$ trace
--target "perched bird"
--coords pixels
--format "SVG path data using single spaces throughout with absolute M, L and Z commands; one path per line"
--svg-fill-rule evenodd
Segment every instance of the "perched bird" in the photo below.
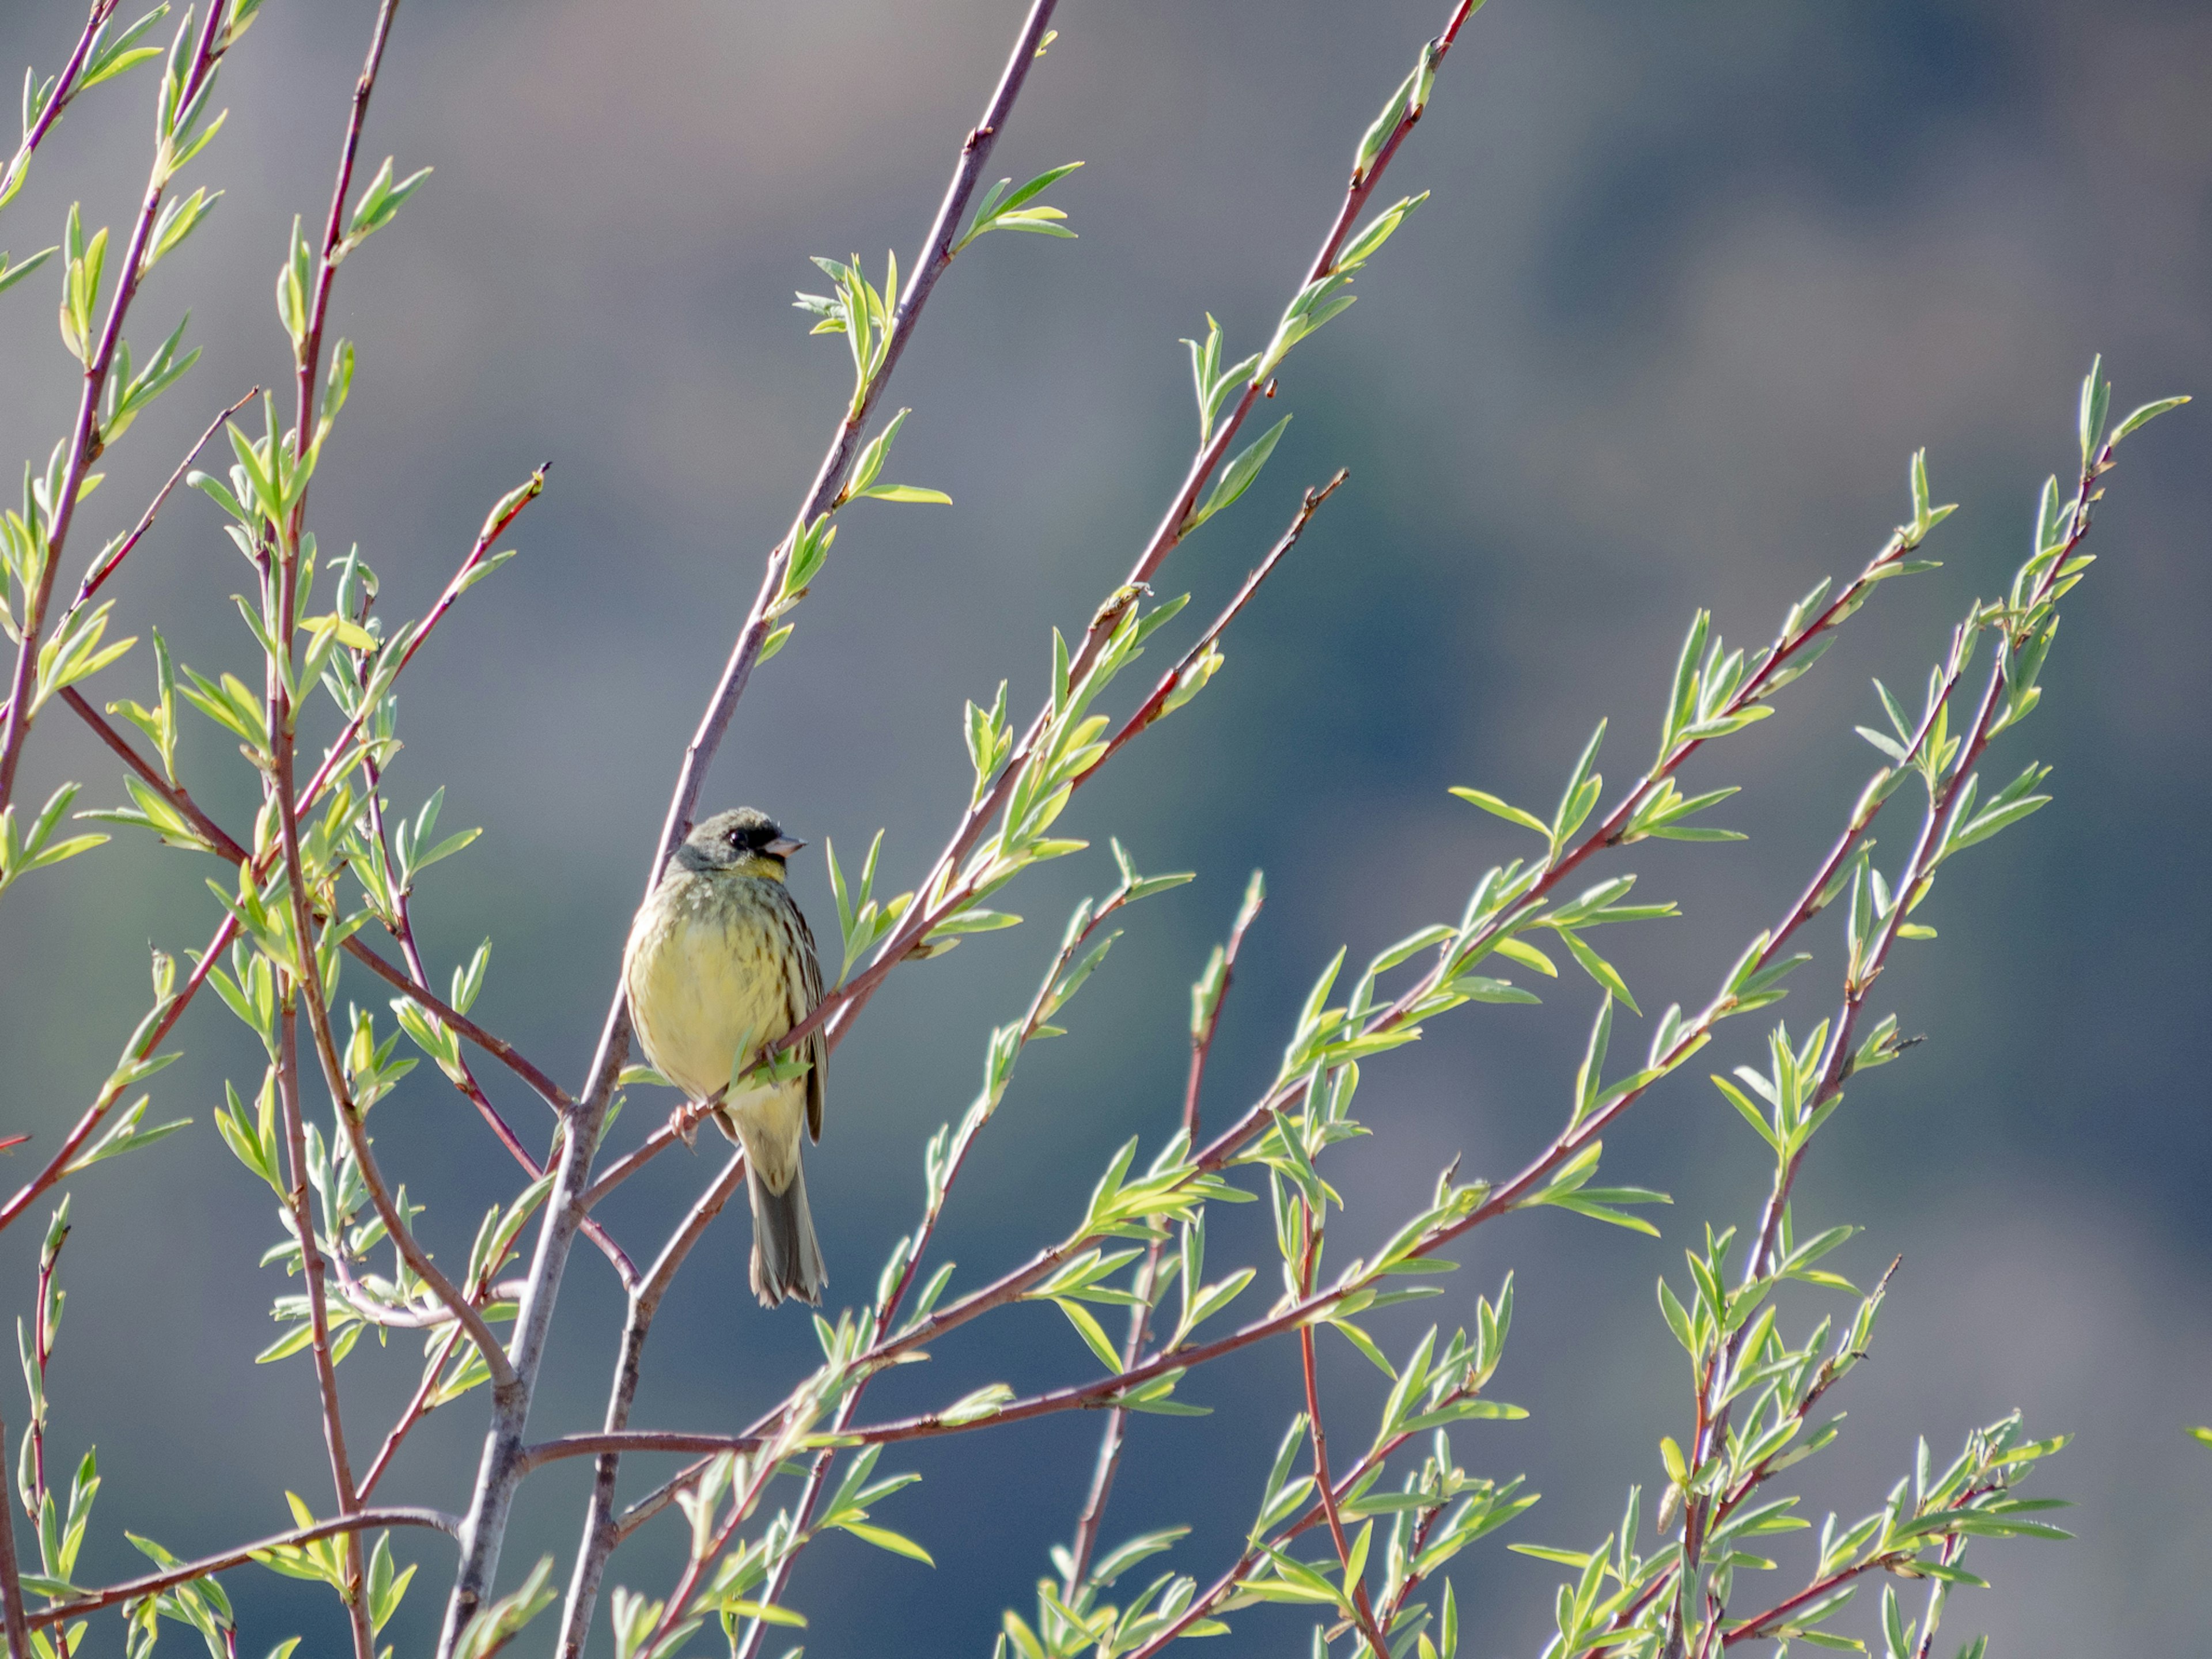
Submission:
M 802 1126 L 819 1140 L 828 1049 L 818 1029 L 796 1051 L 805 1073 L 783 1083 L 732 1091 L 732 1079 L 816 1007 L 823 994 L 815 942 L 785 883 L 787 858 L 804 845 L 755 808 L 742 808 L 714 815 L 692 829 L 634 921 L 623 957 L 624 983 L 635 1030 L 651 1064 L 692 1099 L 714 1106 L 716 1125 L 744 1149 L 754 1230 L 750 1283 L 764 1306 L 775 1307 L 787 1294 L 817 1304 L 827 1277 L 808 1206 L 800 1159 Z

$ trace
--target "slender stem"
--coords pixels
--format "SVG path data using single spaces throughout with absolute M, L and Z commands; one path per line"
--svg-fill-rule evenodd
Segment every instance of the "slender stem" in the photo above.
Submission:
M 451 606 L 494 542 L 543 489 L 544 469 L 540 467 L 527 484 L 495 507 L 454 576 L 402 652 L 398 668 L 404 669 Z M 76 1153 L 100 1127 L 121 1095 L 121 1086 L 111 1085 L 101 1091 L 40 1172 L 0 1206 L 0 1231 L 4 1231 L 62 1176 Z M 571 1105 L 564 1093 L 507 1045 L 489 1036 L 366 951 L 349 951 L 470 1039 L 481 1044 L 561 1106 Z M 138 1036 L 126 1059 L 136 1061 L 149 1056 L 175 1025 L 239 930 L 236 920 L 226 915 L 175 998 Z M 346 753 L 367 719 L 366 711 L 351 718 L 300 799 L 300 811 L 310 811 L 343 767 Z M 255 879 L 264 877 L 278 856 L 274 848 L 254 861 Z
M 455 1073 L 449 1074 L 457 1089 L 472 1103 L 500 1142 L 534 1182 L 542 1176 L 543 1170 L 486 1094 L 463 1056 Z M 429 981 L 412 927 L 410 894 L 403 888 L 395 890 L 391 930 L 400 945 L 410 981 L 404 990 L 419 1001 L 427 994 Z M 581 1228 L 615 1267 L 627 1291 L 636 1284 L 637 1270 L 627 1254 L 596 1220 L 587 1218 Z M 371 763 L 366 764 L 371 831 L 381 846 L 385 838 L 382 803 L 375 793 L 380 781 L 379 769 Z M 542 1076 L 507 1045 L 487 1034 L 477 1040 L 495 1055 Z M 556 1111 L 567 1102 L 567 1097 L 548 1078 L 544 1080 L 552 1091 Z M 355 954 L 382 969 L 388 965 L 365 948 Z M 452 1010 L 455 1031 L 474 1024 Z
M 3 1619 L 9 1656 L 27 1656 L 32 1653 L 12 1517 L 13 1504 L 0 1496 L 0 1619 Z M 0 1420 L 0 1443 L 5 1443 L 5 1422 Z
M 258 386 L 216 415 L 166 481 L 132 529 L 99 556 L 87 572 L 57 629 L 65 629 L 69 621 L 110 578 L 150 529 L 156 516 L 210 441 L 234 414 L 261 391 Z M 82 702 L 71 687 L 63 689 L 62 696 Z
M 293 999 L 288 993 L 279 1015 L 278 1095 L 287 1145 L 289 1182 L 287 1202 L 307 1283 L 313 1354 L 325 1443 L 340 1517 L 351 1516 L 361 1506 L 349 1459 L 330 1335 L 323 1256 L 313 1226 L 307 1174 L 307 1162 L 300 1098 L 295 1013 Z M 356 1639 L 356 1659 L 374 1659 L 373 1635 L 368 1632 L 365 1616 L 353 1617 L 353 1610 L 362 1603 L 362 1566 L 356 1537 L 349 1532 L 347 1567 L 349 1589 L 344 1593 Z M 371 1635 L 364 1650 L 363 1635 Z
M 343 942 L 346 952 L 460 1036 L 503 1063 L 557 1110 L 574 1103 L 551 1079 L 518 1050 L 434 995 L 413 951 L 411 934 L 395 929 L 410 958 L 408 974 L 387 963 L 354 934 Z M 245 848 L 198 805 L 182 785 L 171 783 L 152 763 L 140 756 L 123 734 L 72 687 L 59 694 L 86 726 L 149 787 L 187 819 L 216 855 L 236 866 L 246 863 L 249 856 Z M 493 1127 L 535 1178 L 541 1172 L 501 1118 Z
M 295 428 L 301 455 L 307 453 L 317 406 L 317 380 L 330 295 L 337 266 L 346 196 L 356 162 L 361 133 L 398 0 L 381 0 L 362 70 L 353 91 L 313 291 L 307 307 L 305 332 L 295 355 Z M 305 517 L 306 495 L 304 489 L 291 514 L 295 540 Z
M 1245 935 L 1264 904 L 1256 871 L 1248 898 L 1234 921 L 1223 953 L 1220 981 L 1201 1025 L 1194 1030 L 1191 1060 L 1184 1101 L 1183 1127 L 1195 1146 L 1200 1123 L 1200 1097 L 1202 1081 L 1223 1007 L 1233 981 L 1235 969 Z
M 394 1425 L 360 1484 L 359 1496 L 366 1503 L 400 1446 L 416 1423 L 431 1409 L 429 1402 L 446 1366 L 463 1336 L 457 1326 L 449 1330 L 435 1358 L 427 1366 L 422 1382 L 404 1412 Z
M 158 143 L 153 167 L 134 222 L 100 336 L 84 367 L 78 409 L 69 436 L 57 496 L 48 503 L 43 564 L 19 620 L 19 650 L 4 714 L 0 716 L 0 811 L 9 805 L 31 719 L 30 705 L 46 610 L 88 469 L 100 448 L 98 411 L 126 317 L 144 273 L 144 256 L 167 183 L 170 145 L 165 138 Z M 222 54 L 216 45 L 223 6 L 211 3 L 187 63 L 177 108 L 183 109 L 199 94 Z
M 72 1163 L 124 1092 L 124 1087 L 111 1079 L 66 1136 L 46 1165 L 0 1207 L 0 1230 L 4 1230 L 65 1175 Z M 126 1061 L 141 1060 L 151 1055 L 173 1029 L 191 998 L 237 933 L 236 919 L 226 914 L 182 988 L 137 1039 L 125 1056 Z
M 52 96 L 25 134 L 4 172 L 0 172 L 0 204 L 8 202 L 20 186 L 21 176 L 36 149 L 58 119 L 78 90 L 75 84 L 99 33 L 113 15 L 120 0 L 95 0 L 77 43 L 54 81 Z
M 630 1295 L 605 1421 L 605 1435 L 616 1436 L 626 1428 L 641 1374 L 642 1352 L 659 1305 L 678 1267 L 714 1218 L 736 1193 L 745 1175 L 743 1150 L 733 1154 L 717 1179 L 699 1199 L 648 1272 Z M 605 1565 L 619 1538 L 614 1504 L 620 1447 L 608 1443 L 600 1450 L 583 1534 L 564 1607 L 558 1651 L 567 1659 L 581 1655 L 586 1640 Z
M 1894 888 L 1895 900 L 1847 974 L 1844 1000 L 1832 1020 L 1819 1079 L 1806 1110 L 1819 1111 L 1840 1094 L 1856 1057 L 1853 1038 L 1868 993 L 1881 972 L 1899 927 L 1932 874 L 1963 798 L 1960 786 L 1970 776 L 1994 733 L 1996 714 L 2005 690 L 2006 656 L 2001 653 L 1991 666 L 1975 713 L 1954 762 L 1940 780 L 1931 780 L 1920 828 Z M 2031 588 L 2027 608 L 2033 610 L 2046 602 L 2088 529 L 2098 481 L 2112 465 L 2112 447 L 2106 443 L 2080 476 L 2062 547 Z M 1806 1148 L 1802 1147 L 1779 1163 L 1740 1283 L 1747 1286 L 1776 1269 L 1783 1223 Z M 1728 1431 L 1729 1407 L 1723 1404 L 1707 1411 L 1707 1395 L 1736 1364 L 1747 1331 L 1739 1331 L 1716 1358 L 1698 1395 L 1699 1424 L 1693 1457 L 1698 1462 L 1710 1455 Z M 1940 682 L 1906 750 L 1905 765 L 1921 757 L 1966 666 L 1971 623 L 1956 630 Z M 1704 1537 L 1709 1530 L 1708 1500 L 1694 1499 L 1685 1506 L 1683 1572 L 1686 1579 L 1695 1574 Z M 2017 624 L 2007 624 L 2008 643 L 2018 646 Z
M 156 494 L 136 524 L 109 551 L 105 551 L 88 569 L 69 609 L 73 611 L 83 605 L 110 578 L 152 527 L 157 515 L 209 442 L 236 413 L 261 392 L 258 386 L 218 413 L 196 441 Z
M 689 825 L 702 783 L 767 636 L 769 611 L 798 533 L 836 501 L 862 429 L 879 399 L 945 266 L 962 218 L 1036 56 L 1057 0 L 1035 0 L 980 123 L 967 136 L 924 250 L 890 325 L 881 365 L 836 431 L 790 532 L 768 558 L 760 588 L 683 761 L 647 877 L 648 894 Z M 462 1558 L 440 1637 L 438 1659 L 449 1659 L 496 1571 L 514 1495 L 523 1472 L 520 1458 L 529 1404 L 569 1249 L 583 1217 L 597 1141 L 617 1078 L 629 1053 L 628 1010 L 618 983 L 595 1054 L 589 1080 L 568 1120 L 560 1170 L 539 1231 L 538 1247 L 517 1316 L 514 1359 L 520 1386 L 513 1408 L 495 1411 L 462 1534 Z
M 443 1511 L 419 1506 L 389 1506 L 362 1510 L 243 1544 L 217 1554 L 65 1601 L 29 1615 L 27 1624 L 36 1628 L 151 1595 L 250 1562 L 258 1554 L 337 1536 L 354 1536 L 367 1529 L 406 1526 L 422 1527 L 453 1534 L 458 1530 L 458 1518 Z
M 1319 1395 L 1314 1329 L 1310 1322 L 1299 1326 L 1298 1336 L 1310 1439 L 1315 1469 L 1315 1481 L 1333 1543 L 1346 1579 L 1352 1579 L 1352 1553 L 1343 1524 L 1328 1467 L 1325 1425 Z M 1389 1659 L 1389 1650 L 1378 1628 L 1363 1576 L 1347 1584 L 1356 1622 L 1375 1659 Z M 1302 1292 L 1310 1297 L 1322 1239 L 1310 1210 L 1301 1199 L 1301 1231 L 1305 1234 L 1299 1269 Z
M 1072 1605 L 1087 1576 L 1127 1437 L 1128 1410 L 1116 1407 L 1109 1412 L 1089 1492 L 1075 1531 L 1062 1596 Z M 1183 1130 L 1194 1145 L 1198 1134 L 1200 1088 L 1205 1068 L 1246 932 L 1262 904 L 1256 874 L 1247 900 L 1235 919 L 1221 957 L 1219 981 L 1202 1019 L 1194 1024 L 1190 1066 L 1183 1105 Z M 1153 1297 L 1166 1239 L 1164 1232 L 1152 1242 L 1136 1285 L 1137 1303 L 1131 1309 L 1123 1352 L 1123 1370 L 1137 1364 L 1147 1340 Z M 1195 1296 L 1196 1286 L 1185 1286 L 1185 1294 Z
M 367 1192 L 401 1256 L 465 1330 L 485 1360 L 495 1394 L 514 1389 L 515 1379 L 505 1350 L 474 1304 L 447 1277 L 416 1238 L 397 1205 L 372 1152 L 358 1104 L 352 1097 L 313 968 L 312 925 L 300 872 L 297 823 L 280 789 L 278 817 L 290 883 L 294 921 L 308 967 L 297 983 L 324 1075 Z
M 1133 605 L 1182 539 L 1203 488 L 1223 461 L 1247 414 L 1275 385 L 1255 379 L 1195 453 L 1182 483 L 1117 593 Z M 988 824 L 1006 803 L 1028 758 L 1050 726 L 1050 707 L 1041 708 L 1023 737 L 1014 744 L 994 783 L 972 805 L 917 891 L 927 896 L 943 892 Z M 1346 238 L 1424 110 L 1408 105 L 1366 170 L 1352 173 L 1334 219 L 1300 285 L 1300 292 L 1330 273 Z M 833 1046 L 842 1027 L 856 1017 L 893 966 L 907 957 L 941 918 L 945 907 L 924 902 L 914 905 L 864 971 L 836 995 L 836 1008 L 816 1012 L 828 1021 Z M 1111 601 L 1095 614 L 1070 662 L 1070 684 L 1079 682 L 1098 659 L 1127 607 Z M 1478 0 L 1456 0 L 1443 31 L 1430 46 L 1432 64 L 1440 64 Z

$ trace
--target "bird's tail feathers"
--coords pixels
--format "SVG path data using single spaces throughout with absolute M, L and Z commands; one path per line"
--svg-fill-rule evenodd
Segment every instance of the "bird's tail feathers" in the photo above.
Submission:
M 803 1170 L 794 1157 L 792 1179 L 781 1194 L 769 1192 L 758 1174 L 757 1163 L 748 1167 L 747 1182 L 753 1222 L 753 1243 L 750 1261 L 750 1285 L 764 1307 L 774 1307 L 787 1295 L 817 1306 L 828 1279 L 807 1200 Z

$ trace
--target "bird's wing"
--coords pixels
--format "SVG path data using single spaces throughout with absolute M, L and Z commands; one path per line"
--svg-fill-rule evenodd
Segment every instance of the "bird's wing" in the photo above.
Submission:
M 801 909 L 786 896 L 798 933 L 798 998 L 793 1009 L 793 1024 L 812 1012 L 823 1000 L 823 988 L 815 941 Z M 807 1039 L 807 1055 L 810 1064 L 807 1080 L 806 1114 L 811 1139 L 818 1143 L 822 1128 L 826 1079 L 827 1046 L 825 1031 L 818 1027 Z

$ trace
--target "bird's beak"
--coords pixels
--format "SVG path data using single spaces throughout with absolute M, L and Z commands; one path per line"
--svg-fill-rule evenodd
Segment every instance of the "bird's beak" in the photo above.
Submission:
M 807 843 L 803 841 L 787 836 L 780 836 L 766 845 L 763 850 L 774 857 L 785 859 L 802 849 Z

